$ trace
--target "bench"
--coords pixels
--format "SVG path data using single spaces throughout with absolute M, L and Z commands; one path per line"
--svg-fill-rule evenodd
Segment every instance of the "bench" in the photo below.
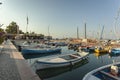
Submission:
M 110 77 L 116 80 L 120 80 L 120 78 L 116 76 L 114 76 L 104 71 L 101 71 L 99 72 Z

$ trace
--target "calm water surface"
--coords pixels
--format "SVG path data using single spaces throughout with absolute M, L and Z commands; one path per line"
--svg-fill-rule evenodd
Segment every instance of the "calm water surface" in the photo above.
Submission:
M 101 54 L 90 53 L 87 59 L 74 66 L 67 67 L 48 69 L 40 70 L 38 73 L 41 79 L 44 80 L 82 80 L 82 79 L 85 75 L 86 74 L 94 69 L 95 69 L 104 65 L 112 63 L 113 59 L 114 60 L 120 61 L 120 56 L 114 56 L 110 57 L 109 54 L 105 54 L 99 55 Z M 72 50 L 68 50 L 68 48 L 66 47 L 62 47 L 62 52 L 60 53 L 49 54 L 48 56 L 48 54 L 36 55 L 24 55 L 24 56 L 28 62 L 31 66 L 35 66 L 33 64 L 35 60 L 39 59 L 43 59 L 52 57 L 60 55 L 69 54 L 75 53 L 76 52 Z M 21 42 L 19 41 L 18 40 L 16 44 L 18 44 Z
M 47 69 L 41 70 L 38 72 L 39 76 L 44 80 L 82 80 L 82 79 L 85 75 L 87 73 L 91 71 L 92 70 L 104 65 L 112 63 L 113 59 L 114 60 L 120 61 L 120 57 L 118 56 L 111 56 L 110 58 L 109 54 L 102 54 L 102 55 L 94 53 L 90 53 L 88 57 L 88 58 L 74 66 L 67 67 Z M 65 54 L 71 54 L 76 52 L 72 50 L 68 50 L 67 47 L 62 47 L 62 53 L 58 53 L 47 55 L 46 54 L 42 55 L 34 55 L 30 56 L 32 55 L 28 56 L 29 55 L 25 56 L 27 55 L 24 56 L 27 60 L 30 65 L 32 65 L 33 64 L 35 60 L 39 59 L 43 59 L 52 57 Z

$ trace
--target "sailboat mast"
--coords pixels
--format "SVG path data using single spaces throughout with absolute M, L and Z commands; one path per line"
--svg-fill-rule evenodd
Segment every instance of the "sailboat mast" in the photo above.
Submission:
M 101 36 L 103 36 L 104 26 L 103 27 L 101 33 L 100 40 L 104 38 Z
M 119 39 L 119 35 L 117 34 L 119 34 L 117 30 L 117 25 L 120 14 L 120 7 L 117 13 L 117 16 L 115 18 L 115 26 L 113 27 L 116 38 Z
M 87 38 L 86 31 L 86 22 L 85 25 L 85 40 Z
M 48 36 L 50 36 L 49 27 L 51 26 L 48 26 Z
M 79 28 L 77 26 L 77 39 L 79 39 Z
M 28 24 L 29 20 L 28 19 L 28 15 L 26 19 L 27 23 L 26 28 L 26 34 L 28 31 Z

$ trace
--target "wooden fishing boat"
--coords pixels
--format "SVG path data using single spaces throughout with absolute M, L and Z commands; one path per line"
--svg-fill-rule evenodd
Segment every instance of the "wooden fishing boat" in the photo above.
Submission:
M 56 47 L 50 46 L 43 44 L 37 44 L 31 43 L 29 44 L 25 44 L 23 45 L 21 50 L 22 54 L 41 54 L 48 53 L 46 54 L 53 53 L 60 53 L 61 52 L 61 48 L 60 47 Z
M 82 80 L 120 80 L 120 72 L 119 68 L 120 66 L 120 62 L 118 62 L 104 66 L 101 67 L 90 72 L 86 74 Z
M 83 66 L 88 63 L 89 63 L 89 61 L 87 57 L 86 59 L 85 59 L 81 61 L 75 65 L 71 67 L 72 66 L 68 67 L 62 67 L 52 68 L 48 69 L 50 68 L 46 69 L 38 70 L 36 72 L 40 77 L 42 79 L 46 79 L 57 76 L 64 73 L 71 71 L 75 69 Z
M 47 48 L 49 47 L 45 48 L 33 47 L 35 48 L 24 48 L 20 51 L 24 54 L 41 54 L 48 53 L 46 54 L 53 53 L 61 52 L 61 48 L 57 47 L 51 47 Z
M 73 65 L 79 62 L 87 57 L 89 53 L 85 52 L 81 52 L 77 53 L 64 55 L 60 55 L 56 57 L 52 58 L 47 58 L 46 60 L 42 59 L 37 60 L 35 64 L 35 66 L 36 70 L 48 68 L 58 67 L 69 66 Z

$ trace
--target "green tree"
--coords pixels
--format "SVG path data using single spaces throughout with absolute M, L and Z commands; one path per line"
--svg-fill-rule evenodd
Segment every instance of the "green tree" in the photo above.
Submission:
M 42 34 L 38 34 L 38 35 L 40 39 L 44 39 L 44 35 Z
M 19 34 L 23 34 L 25 33 L 21 30 L 19 30 Z
M 16 22 L 12 21 L 8 26 L 7 25 L 6 32 L 12 34 L 17 34 L 17 32 L 18 26 Z
M 4 37 L 4 35 L 5 33 L 3 29 L 1 27 L 0 30 L 0 45 L 4 40 L 5 35 Z
M 29 35 L 29 32 L 24 33 L 27 35 Z
M 33 34 L 37 34 L 34 32 L 30 33 Z

